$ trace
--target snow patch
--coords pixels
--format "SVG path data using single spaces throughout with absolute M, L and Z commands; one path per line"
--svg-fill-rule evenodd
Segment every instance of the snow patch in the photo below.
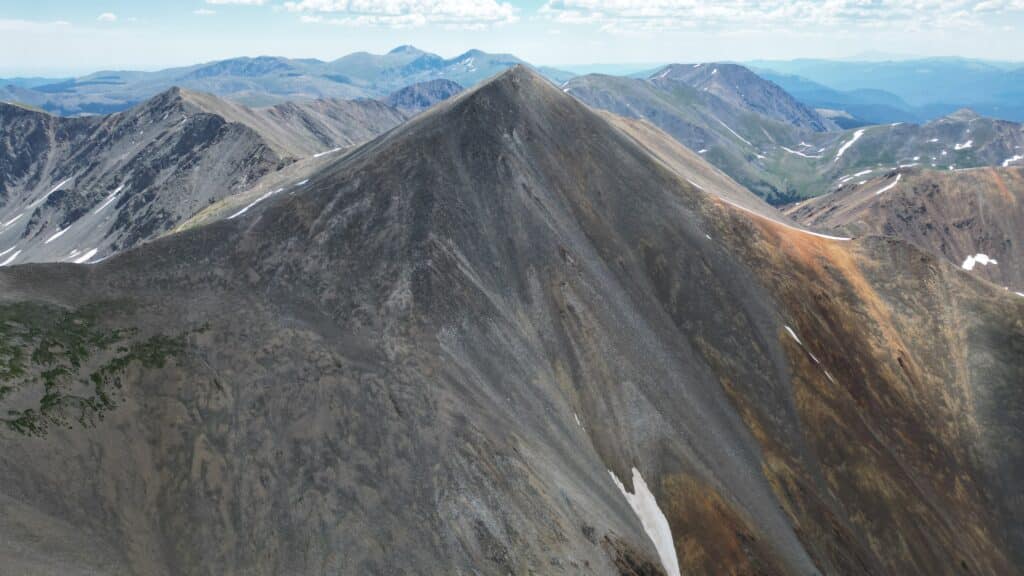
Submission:
M 29 209 L 33 209 L 43 202 L 51 195 L 55 192 L 59 190 L 68 182 L 73 178 L 67 178 L 59 183 L 48 192 L 40 198 L 35 201 L 28 206 Z
M 873 169 L 868 169 L 857 173 L 852 176 L 855 177 L 859 177 L 870 173 L 874 171 Z
M 791 230 L 818 237 L 830 240 L 841 241 L 849 241 L 853 238 L 835 236 L 824 234 L 803 229 L 776 220 L 733 202 L 723 197 L 718 197 L 718 199 L 738 209 L 761 218 L 767 219 L 775 224 L 779 225 Z
M 3 228 L 7 228 L 8 227 L 17 221 L 24 216 L 24 213 L 21 213 L 3 224 Z
M 1007 167 L 1011 164 L 1019 161 L 1024 160 L 1024 155 L 1016 155 L 1003 161 L 1002 167 Z
M 865 131 L 864 129 L 860 129 L 856 131 L 851 139 L 842 145 L 838 151 L 834 161 L 838 161 L 852 145 L 864 135 Z
M 784 325 L 784 328 L 793 339 L 795 341 L 801 346 L 803 346 L 802 342 L 791 327 L 787 325 Z
M 13 251 L 16 246 L 13 246 L 2 252 L 0 252 L 0 257 L 2 257 Z
M 791 154 L 810 159 L 819 159 L 823 157 L 820 155 L 809 155 L 799 151 L 788 148 L 784 146 L 780 146 L 783 150 Z
M 982 253 L 979 253 L 972 256 L 968 256 L 964 261 L 961 266 L 964 270 L 972 271 L 976 264 L 980 264 L 986 266 L 990 264 L 997 265 L 997 261 Z
M 313 158 L 319 158 L 329 154 L 335 153 L 341 150 L 343 148 L 339 147 L 337 147 L 330 150 L 324 151 L 313 155 Z
M 81 264 L 86 263 L 97 254 L 98 250 L 97 248 L 93 248 L 74 260 L 73 259 L 73 263 L 77 264 Z
M 632 467 L 632 478 L 635 494 L 630 494 L 612 471 L 608 471 L 613 482 L 619 489 L 636 514 L 648 536 L 654 544 L 666 572 L 670 576 L 680 576 L 679 564 L 676 553 L 670 527 L 666 517 L 658 505 L 653 494 L 637 469 Z
M 903 174 L 897 174 L 895 180 L 875 193 L 876 196 L 888 191 L 894 188 L 899 182 Z
M 960 150 L 967 149 L 971 148 L 973 145 L 973 140 L 969 140 L 964 143 L 958 143 L 954 145 L 954 149 L 958 151 Z
M 242 215 L 257 204 L 270 197 L 282 191 L 283 187 L 269 192 L 265 193 L 254 201 L 243 208 L 226 219 L 230 220 Z
M 752 146 L 751 142 L 747 140 L 741 136 L 721 120 L 719 119 L 715 119 L 731 133 L 742 141 L 746 143 L 747 145 Z
M 122 184 L 113 192 L 109 195 L 106 199 L 92 214 L 97 214 L 108 206 L 116 197 L 124 187 L 124 184 Z
M 2 262 L 0 262 L 0 267 L 6 266 L 10 264 L 20 255 L 21 251 L 22 250 L 18 250 L 8 258 Z
M 44 243 L 44 245 L 52 242 L 60 237 L 69 230 L 70 226 L 69 227 L 59 230 L 54 234 L 47 239 Z

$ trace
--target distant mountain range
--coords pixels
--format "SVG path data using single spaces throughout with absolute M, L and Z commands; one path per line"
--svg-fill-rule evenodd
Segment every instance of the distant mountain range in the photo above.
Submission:
M 209 93 L 250 106 L 266 106 L 290 100 L 304 100 L 326 98 L 379 98 L 412 84 L 439 79 L 450 80 L 462 86 L 471 86 L 523 61 L 511 54 L 491 54 L 477 50 L 470 50 L 454 58 L 446 59 L 410 46 L 401 46 L 385 54 L 354 53 L 329 62 L 312 59 L 292 59 L 277 57 L 238 58 L 152 72 L 126 71 L 104 71 L 77 78 L 45 83 L 36 80 L 0 81 L 0 99 L 34 106 L 59 115 L 100 114 L 121 111 L 173 86 Z M 541 67 L 541 72 L 555 81 L 565 81 L 572 73 Z
M 984 115 L 1007 120 L 1024 121 L 1024 66 L 1014 63 L 996 63 L 957 58 L 934 58 L 930 59 L 874 62 L 839 61 L 827 60 L 757 61 L 747 63 L 758 73 L 777 83 L 803 102 L 813 107 L 845 110 L 862 123 L 903 122 L 923 122 L 943 116 L 961 108 L 968 107 Z
M 1019 161 L 1024 151 L 1024 128 L 1020 124 L 986 118 L 965 109 L 923 125 L 895 122 L 840 131 L 841 117 L 828 118 L 797 100 L 776 84 L 736 64 L 717 63 L 673 64 L 642 78 L 590 75 L 575 78 L 564 84 L 562 89 L 592 106 L 624 116 L 646 120 L 658 126 L 749 189 L 774 204 L 786 204 L 870 179 L 872 175 L 917 166 L 947 169 L 1000 165 Z

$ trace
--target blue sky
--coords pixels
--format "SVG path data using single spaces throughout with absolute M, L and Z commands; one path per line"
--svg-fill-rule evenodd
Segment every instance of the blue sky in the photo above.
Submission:
M 603 63 L 856 57 L 865 54 L 920 56 L 956 56 L 1019 61 L 1024 51 L 1024 0 L 353 0 L 177 0 L 173 1 L 53 0 L 0 0 L 0 76 L 77 74 L 102 69 L 152 69 L 237 56 L 273 55 L 332 59 L 357 50 L 384 52 L 399 44 L 409 44 L 450 57 L 471 48 L 513 53 L 536 64 L 559 65 Z

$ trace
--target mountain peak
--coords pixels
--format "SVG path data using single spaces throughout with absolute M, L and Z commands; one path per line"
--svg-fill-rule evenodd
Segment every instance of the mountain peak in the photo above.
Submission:
M 957 121 L 968 121 L 977 119 L 983 117 L 972 109 L 965 107 L 966 108 L 961 108 L 952 113 L 948 114 L 945 118 Z
M 155 104 L 164 105 L 169 103 L 180 102 L 185 99 L 186 93 L 180 86 L 173 86 L 158 93 L 141 103 L 141 106 L 151 106 Z
M 419 49 L 414 46 L 406 44 L 407 45 L 400 45 L 388 52 L 388 54 L 422 54 L 426 53 Z
M 560 97 L 564 96 L 551 82 L 530 66 L 523 64 L 516 64 L 482 85 L 477 91 L 481 92 L 488 91 L 503 94 L 513 101 L 520 101 L 538 96 L 553 97 Z
M 766 116 L 798 126 L 820 132 L 836 129 L 834 123 L 798 101 L 776 84 L 758 75 L 746 67 L 738 64 L 713 62 L 690 64 L 671 64 L 654 73 L 647 80 L 658 86 L 682 83 L 702 92 L 708 93 L 735 106 L 757 112 Z

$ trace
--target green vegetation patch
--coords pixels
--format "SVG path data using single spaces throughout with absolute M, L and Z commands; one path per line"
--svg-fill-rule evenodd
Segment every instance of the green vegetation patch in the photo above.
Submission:
M 91 305 L 73 311 L 42 304 L 20 303 L 0 306 L 0 423 L 15 432 L 26 435 L 43 436 L 51 425 L 71 427 L 74 421 L 85 427 L 92 426 L 115 406 L 125 371 L 135 362 L 145 368 L 161 368 L 169 358 L 179 356 L 184 352 L 188 333 L 172 336 L 158 335 L 134 342 L 137 330 L 103 327 L 99 320 L 110 304 Z

